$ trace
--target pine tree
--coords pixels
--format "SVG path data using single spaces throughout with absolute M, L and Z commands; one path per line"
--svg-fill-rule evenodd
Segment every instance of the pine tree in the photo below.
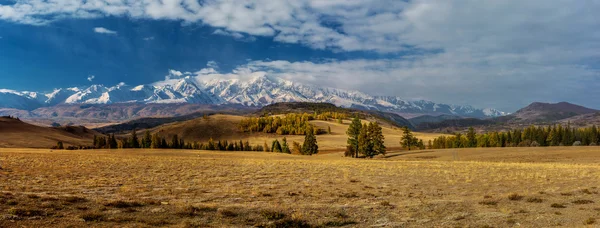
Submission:
M 305 136 L 304 144 L 302 146 L 302 153 L 305 155 L 310 155 L 317 154 L 318 152 L 318 148 L 317 141 L 312 129 L 310 129 Z
M 176 149 L 180 147 L 179 144 L 180 142 L 177 134 L 176 134 L 172 136 L 171 145 L 170 143 L 170 148 Z
M 409 149 L 408 150 L 410 151 L 412 146 L 413 146 L 415 141 L 414 138 L 414 137 L 411 131 L 408 127 L 404 127 L 403 129 L 403 133 L 402 135 L 400 144 L 404 147 Z
M 150 148 L 152 143 L 152 137 L 149 131 L 147 129 L 144 134 L 144 136 L 142 140 L 142 148 Z
M 372 153 L 373 147 L 372 141 L 370 140 L 369 135 L 369 131 L 368 126 L 367 124 L 363 124 L 360 130 L 360 132 L 358 138 L 358 152 L 366 157 L 368 156 L 370 157 Z
M 112 149 L 116 149 L 118 148 L 118 144 L 116 139 L 114 135 L 114 133 L 109 136 L 109 147 Z
M 57 144 L 57 149 L 61 150 L 65 148 L 64 147 L 63 142 L 59 141 Z
M 284 137 L 282 141 L 283 142 L 282 145 L 282 151 L 283 153 L 287 153 L 290 154 L 291 152 L 289 146 L 287 142 L 287 139 Z
M 152 137 L 151 144 L 150 148 L 155 149 L 162 148 L 161 142 L 161 138 L 157 135 L 159 134 L 154 134 Z
M 362 123 L 358 117 L 355 117 L 352 121 L 347 131 L 348 138 L 347 142 L 348 146 L 347 149 L 351 151 L 347 151 L 348 154 L 351 154 L 352 157 L 358 157 L 359 149 L 358 137 L 360 133 L 362 127 Z
M 467 135 L 467 143 L 466 147 L 476 147 L 477 145 L 476 135 L 475 131 L 473 127 L 469 127 Z
M 282 152 L 282 148 L 281 145 L 277 139 L 275 139 L 272 144 L 271 148 L 271 152 L 276 152 L 280 153 Z
M 138 140 L 140 139 L 138 139 L 136 130 L 134 129 L 132 132 L 132 133 L 131 137 L 129 141 L 130 145 L 130 148 L 140 148 L 139 142 Z
M 270 152 L 271 151 L 266 142 L 264 142 L 263 147 L 264 152 Z
M 370 143 L 372 146 L 372 152 L 369 157 L 373 157 L 375 155 L 381 154 L 385 155 L 386 151 L 386 148 L 384 144 L 384 137 L 382 131 L 382 129 L 377 122 L 373 123 L 373 122 L 369 124 L 368 136 L 369 134 Z
M 328 134 L 329 134 L 333 133 L 331 132 L 331 128 L 329 125 L 327 130 Z

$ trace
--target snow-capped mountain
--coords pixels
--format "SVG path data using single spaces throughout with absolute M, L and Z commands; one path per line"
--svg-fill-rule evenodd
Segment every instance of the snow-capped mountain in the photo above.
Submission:
M 507 114 L 491 108 L 477 109 L 470 106 L 462 106 L 439 104 L 429 101 L 407 101 L 398 97 L 386 96 L 372 96 L 361 92 L 344 90 L 297 83 L 279 78 L 267 76 L 264 72 L 254 74 L 247 79 L 206 79 L 190 76 L 162 81 L 147 85 L 141 85 L 133 87 L 122 84 L 111 87 L 107 87 L 100 85 L 93 85 L 87 88 L 77 88 L 57 89 L 47 94 L 32 92 L 19 92 L 11 90 L 0 90 L 0 108 L 11 108 L 28 110 L 61 104 L 107 104 L 135 102 L 140 103 L 185 103 L 219 105 L 226 104 L 236 104 L 259 107 L 278 102 L 323 102 L 332 103 L 339 106 L 382 111 L 404 114 L 447 114 L 482 118 L 499 116 Z

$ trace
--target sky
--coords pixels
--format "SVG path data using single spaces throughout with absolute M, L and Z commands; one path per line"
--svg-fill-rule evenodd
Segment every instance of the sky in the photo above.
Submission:
M 299 82 L 359 91 L 374 95 L 398 96 L 410 100 L 423 99 L 443 103 L 495 108 L 512 112 L 535 101 L 546 102 L 567 101 L 600 110 L 600 0 L 567 1 L 563 0 L 491 0 L 487 1 L 473 0 L 434 1 L 422 0 L 182 0 L 0 0 L 0 88 L 33 91 L 50 91 L 57 88 L 97 84 L 114 85 L 122 82 L 129 85 L 146 84 L 162 80 L 172 72 L 198 72 L 208 67 L 222 73 L 232 75 L 258 71 Z

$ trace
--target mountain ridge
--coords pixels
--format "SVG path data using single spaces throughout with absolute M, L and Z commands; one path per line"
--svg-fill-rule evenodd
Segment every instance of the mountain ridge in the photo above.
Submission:
M 256 74 L 246 79 L 206 79 L 199 76 L 189 76 L 161 81 L 150 84 L 134 86 L 129 86 L 122 83 L 111 87 L 96 84 L 86 88 L 65 88 L 57 89 L 50 93 L 24 92 L 9 90 L 0 90 L 0 108 L 11 108 L 30 111 L 39 108 L 67 104 L 110 104 L 127 103 L 166 104 L 183 103 L 212 105 L 235 104 L 251 107 L 263 107 L 270 104 L 282 102 L 320 102 L 331 103 L 341 107 L 390 112 L 398 114 L 445 114 L 479 118 L 487 118 L 505 115 L 507 114 L 492 108 L 478 109 L 468 105 L 463 106 L 455 105 L 441 104 L 423 100 L 409 101 L 393 96 L 372 96 L 362 92 L 310 85 L 294 82 L 276 77 L 271 77 L 265 74 Z

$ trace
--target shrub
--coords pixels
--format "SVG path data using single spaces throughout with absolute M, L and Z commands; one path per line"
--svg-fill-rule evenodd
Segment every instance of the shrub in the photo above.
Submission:
M 583 144 L 579 141 L 575 141 L 573 144 L 573 146 L 580 146 Z
M 103 221 L 105 217 L 104 216 L 103 214 L 96 212 L 92 212 L 94 213 L 88 213 L 80 215 L 80 218 L 84 220 L 86 222 L 98 222 Z
M 8 214 L 24 217 L 43 216 L 46 214 L 45 212 L 41 210 L 31 209 L 12 208 L 8 210 Z
M 590 200 L 576 200 L 571 203 L 576 204 L 590 204 L 595 202 L 591 200 Z
M 485 201 L 480 201 L 479 204 L 484 205 L 493 206 L 497 205 L 498 202 L 493 200 L 483 200 Z
M 508 199 L 514 201 L 518 201 L 522 199 L 524 197 L 516 193 L 511 193 L 513 194 L 508 195 Z
M 540 145 L 537 141 L 533 141 L 530 146 L 533 147 L 539 147 Z
M 143 206 L 141 203 L 137 202 L 129 202 L 118 200 L 119 201 L 114 201 L 104 204 L 104 206 L 119 208 L 126 208 L 135 207 L 139 207 Z
M 566 208 L 566 206 L 564 204 L 554 203 L 550 205 L 552 206 L 550 207 L 555 208 Z
M 584 220 L 584 225 L 590 225 L 595 223 L 596 221 L 596 219 L 591 217 L 589 218 L 585 221 Z
M 276 220 L 283 219 L 285 216 L 285 214 L 281 212 L 276 211 L 264 210 L 260 212 L 261 216 L 268 220 Z
M 312 226 L 306 222 L 307 221 L 296 219 L 283 219 L 285 220 L 280 220 L 274 223 L 270 226 L 267 227 L 282 228 L 309 228 Z
M 531 197 L 527 199 L 527 202 L 534 203 L 542 203 L 543 201 L 543 199 L 535 197 Z

